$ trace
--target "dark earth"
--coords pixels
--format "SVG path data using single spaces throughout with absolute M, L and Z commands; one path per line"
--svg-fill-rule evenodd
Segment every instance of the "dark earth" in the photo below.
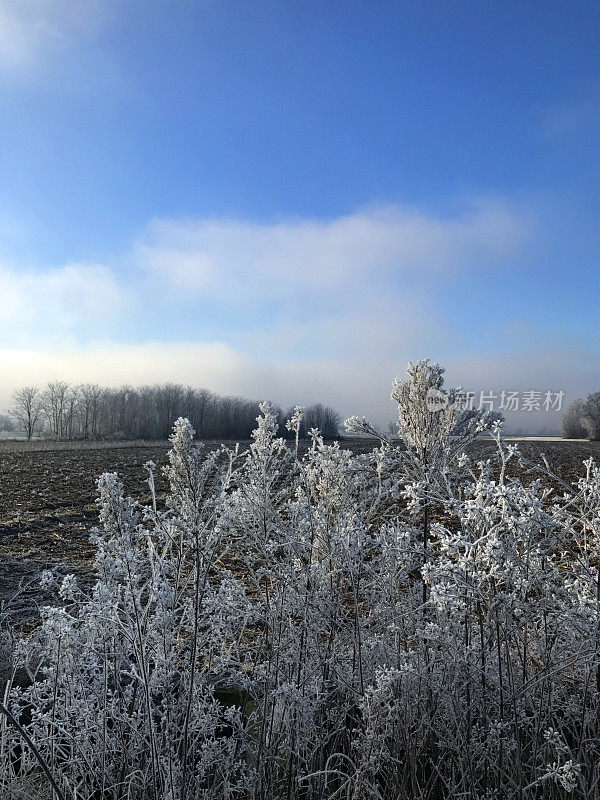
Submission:
M 54 599 L 39 587 L 39 577 L 43 569 L 54 568 L 58 574 L 75 573 L 81 586 L 92 581 L 93 548 L 89 541 L 89 531 L 98 521 L 98 508 L 96 504 L 96 478 L 104 472 L 117 472 L 124 484 L 126 493 L 142 502 L 150 500 L 143 464 L 152 459 L 159 468 L 167 464 L 168 442 L 104 443 L 91 444 L 36 442 L 30 444 L 0 441 L 0 603 L 13 619 L 26 624 L 35 621 L 38 604 Z M 554 471 L 570 485 L 584 472 L 582 461 L 590 456 L 600 459 L 600 442 L 548 440 L 544 441 L 519 441 L 519 448 L 526 457 L 537 463 L 544 452 Z M 470 455 L 476 459 L 489 456 L 495 451 L 491 441 L 479 440 L 470 445 Z M 344 446 L 363 452 L 373 447 L 372 441 L 343 441 Z M 166 482 L 159 469 L 156 473 L 159 496 L 166 492 Z M 207 448 L 219 447 L 220 442 L 208 442 Z

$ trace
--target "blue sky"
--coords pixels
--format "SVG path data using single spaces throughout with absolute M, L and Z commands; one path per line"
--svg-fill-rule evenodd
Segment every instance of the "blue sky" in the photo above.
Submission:
M 0 347 L 6 368 L 0 401 L 17 385 L 58 377 L 105 382 L 175 380 L 287 402 L 325 399 L 347 413 L 367 413 L 382 421 L 393 417 L 388 386 L 409 359 L 429 356 L 446 364 L 452 382 L 483 389 L 564 389 L 568 399 L 600 387 L 599 327 L 600 6 L 591 2 L 245 2 L 0 0 L 0 276 L 6 298 L 0 309 Z

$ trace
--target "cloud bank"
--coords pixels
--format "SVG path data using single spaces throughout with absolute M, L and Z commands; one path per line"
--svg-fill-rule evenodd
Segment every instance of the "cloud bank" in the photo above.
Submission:
M 154 219 L 135 237 L 129 249 L 104 264 L 71 264 L 24 270 L 8 264 L 0 265 L 0 278 L 6 300 L 0 308 L 3 374 L 0 399 L 5 405 L 16 386 L 57 378 L 110 384 L 173 381 L 254 397 L 270 397 L 283 404 L 321 400 L 337 406 L 344 414 L 365 413 L 384 423 L 395 415 L 388 393 L 393 377 L 402 372 L 408 360 L 429 356 L 446 364 L 453 382 L 480 389 L 558 389 L 577 391 L 592 380 L 584 367 L 585 359 L 569 354 L 569 369 L 562 370 L 542 352 L 519 351 L 484 353 L 472 338 L 468 350 L 444 304 L 447 287 L 475 278 L 495 281 L 504 271 L 518 268 L 520 256 L 536 233 L 537 220 L 531 210 L 498 198 L 486 198 L 435 211 L 397 205 L 364 209 L 332 220 L 292 219 L 270 222 L 227 219 Z M 549 385 L 527 386 L 535 378 Z M 532 364 L 541 365 L 535 377 Z
M 527 222 L 516 208 L 497 200 L 478 200 L 454 216 L 429 214 L 410 207 L 385 206 L 326 221 L 306 219 L 288 220 L 274 224 L 251 223 L 237 220 L 154 220 L 133 250 L 140 265 L 168 288 L 213 296 L 231 296 L 231 289 L 262 292 L 267 288 L 278 294 L 297 289 L 318 293 L 324 290 L 343 290 L 345 283 L 364 283 L 412 272 L 437 274 L 481 261 L 493 265 L 519 248 L 527 232 Z

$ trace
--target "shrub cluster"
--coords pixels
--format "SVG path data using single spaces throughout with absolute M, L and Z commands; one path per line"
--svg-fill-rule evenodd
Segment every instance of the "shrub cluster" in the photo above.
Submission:
M 97 580 L 91 592 L 83 592 L 69 575 L 56 586 L 61 603 L 42 609 L 42 624 L 14 648 L 14 674 L 26 669 L 30 682 L 7 684 L 0 740 L 0 788 L 2 797 L 50 797 L 47 768 L 63 798 L 155 800 L 284 800 L 410 800 L 599 797 L 600 734 L 600 471 L 590 459 L 577 486 L 552 492 L 545 475 L 525 485 L 512 475 L 511 465 L 524 462 L 515 445 L 503 443 L 500 423 L 480 413 L 465 421 L 450 391 L 445 409 L 428 411 L 428 391 L 442 391 L 442 368 L 425 361 L 409 367 L 407 380 L 395 384 L 401 448 L 381 436 L 372 453 L 356 455 L 312 432 L 312 446 L 302 459 L 278 435 L 273 407 L 263 403 L 249 451 L 229 447 L 204 456 L 186 419 L 176 421 L 167 473 L 170 490 L 164 510 L 154 496 L 154 464 L 146 464 L 153 501 L 146 508 L 126 498 L 116 474 L 100 478 L 101 525 L 94 533 Z M 497 459 L 471 464 L 464 445 L 486 430 L 497 444 Z M 346 423 L 353 432 L 379 436 L 365 419 L 353 418 Z M 303 411 L 297 408 L 287 427 L 298 435 Z

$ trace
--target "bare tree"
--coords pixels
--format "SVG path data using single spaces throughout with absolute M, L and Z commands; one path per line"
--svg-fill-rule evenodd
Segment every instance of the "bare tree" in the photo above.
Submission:
M 563 416 L 562 424 L 563 434 L 563 438 L 586 438 L 594 440 L 600 439 L 600 392 L 596 392 L 588 395 L 585 401 L 581 399 L 573 401 L 568 408 Z
M 47 384 L 46 388 L 42 394 L 42 407 L 52 433 L 54 437 L 61 438 L 67 435 L 68 420 L 67 422 L 68 402 L 70 391 L 69 384 L 63 381 L 52 381 Z
M 186 404 L 190 410 L 188 416 L 194 427 L 199 438 L 205 437 L 206 433 L 206 428 L 209 416 L 211 403 L 213 399 L 211 394 L 207 389 L 194 390 L 188 386 L 186 398 Z
M 96 438 L 98 434 L 99 408 L 102 392 L 101 388 L 95 384 L 83 384 L 77 388 L 78 397 L 77 412 L 79 431 L 79 435 L 85 439 Z
M 342 421 L 340 415 L 335 410 L 330 407 L 317 403 L 307 408 L 304 412 L 303 416 L 304 436 L 313 428 L 318 428 L 325 439 L 336 439 L 339 435 L 339 429 Z
M 77 387 L 69 388 L 66 394 L 63 412 L 63 418 L 64 422 L 62 435 L 69 439 L 72 439 L 78 436 L 77 413 L 79 401 L 79 390 Z
M 15 428 L 13 420 L 8 416 L 4 414 L 0 414 L 0 432 L 13 432 Z
M 584 413 L 582 422 L 589 439 L 596 440 L 600 439 L 600 392 L 596 392 L 588 395 L 584 405 Z
M 21 388 L 13 393 L 13 408 L 11 412 L 13 416 L 17 419 L 25 432 L 28 440 L 31 440 L 40 421 L 42 413 L 42 408 L 40 392 L 38 388 L 29 386 Z
M 585 402 L 581 399 L 577 399 L 571 403 L 565 412 L 562 419 L 562 434 L 564 438 L 573 438 L 575 439 L 587 437 L 587 432 L 583 422 L 585 414 Z

